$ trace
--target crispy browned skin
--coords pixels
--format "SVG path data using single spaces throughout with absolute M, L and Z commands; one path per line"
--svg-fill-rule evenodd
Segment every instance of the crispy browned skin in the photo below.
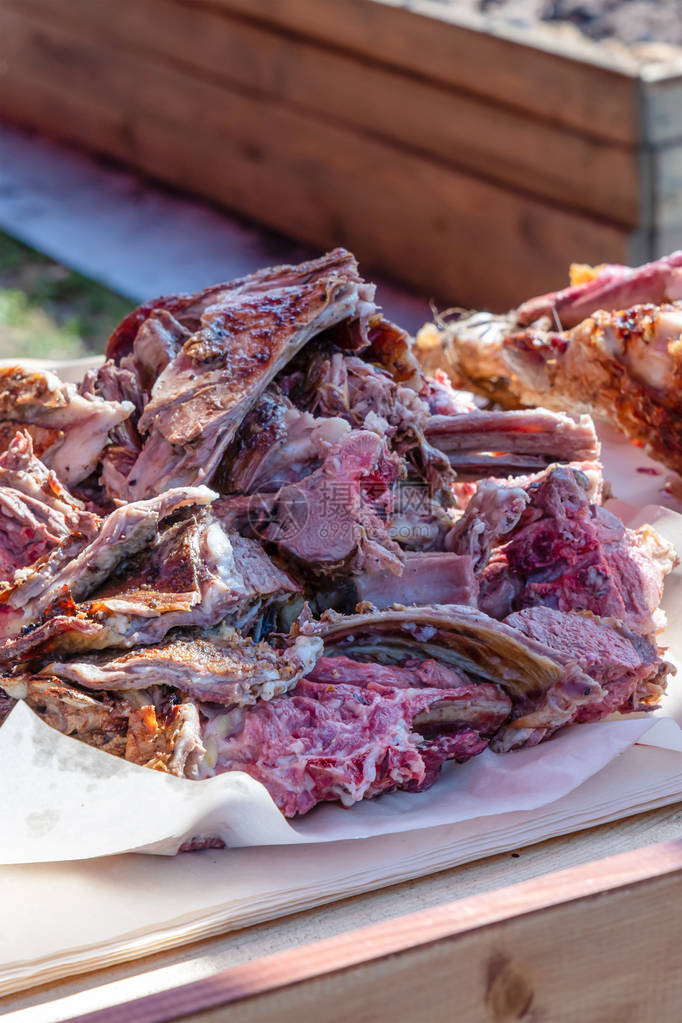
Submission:
M 500 317 L 476 312 L 446 326 L 426 325 L 417 338 L 416 351 L 425 366 L 444 368 L 459 386 L 476 391 L 507 407 L 525 405 L 578 414 L 587 412 L 614 423 L 649 454 L 682 474 L 682 302 L 669 302 L 663 305 L 643 304 L 617 311 L 596 311 L 570 330 L 556 330 L 547 317 L 522 330 L 515 314 Z
M 339 249 L 318 260 L 298 267 L 279 268 L 198 294 L 190 305 L 177 312 L 179 324 L 193 331 L 153 384 L 150 399 L 137 425 L 144 442 L 140 455 L 127 477 L 128 499 L 158 493 L 182 481 L 182 485 L 210 479 L 246 414 L 276 375 L 311 338 L 350 319 L 365 316 L 374 290 L 360 279 L 353 257 Z M 110 352 L 116 355 L 128 347 L 123 342 L 125 332 L 110 343 Z
M 198 762 L 205 752 L 200 736 L 199 716 L 196 707 L 189 703 L 181 703 L 160 711 L 151 704 L 132 711 L 129 717 L 125 753 L 125 760 L 166 773 L 190 777 L 195 775 Z
M 556 408 L 560 405 L 577 410 L 588 409 L 597 415 L 612 421 L 653 456 L 677 471 L 682 473 L 682 303 L 661 306 L 642 305 L 618 312 L 598 312 L 570 331 L 563 334 L 532 329 L 510 335 L 504 342 L 504 356 L 514 374 L 510 386 L 524 404 L 541 403 Z
M 59 678 L 48 678 L 27 679 L 26 702 L 48 725 L 67 735 L 74 735 L 88 744 L 122 757 L 126 750 L 127 706 L 117 704 L 107 696 L 96 698 L 64 683 Z

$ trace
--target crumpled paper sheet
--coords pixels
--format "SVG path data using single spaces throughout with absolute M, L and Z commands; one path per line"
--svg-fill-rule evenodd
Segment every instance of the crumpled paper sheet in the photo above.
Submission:
M 551 743 L 503 757 L 488 751 L 464 765 L 448 764 L 437 785 L 423 794 L 394 793 L 355 805 L 350 811 L 331 803 L 291 824 L 286 822 L 264 788 L 247 775 L 235 772 L 200 782 L 191 782 L 133 765 L 54 732 L 23 704 L 19 704 L 0 731 L 0 761 L 3 765 L 4 810 L 0 854 L 2 864 L 82 859 L 132 851 L 174 854 L 191 837 L 219 835 L 229 847 L 315 843 L 367 838 L 452 824 L 516 810 L 532 810 L 560 798 L 587 780 L 652 730 L 651 718 L 593 724 L 567 730 Z

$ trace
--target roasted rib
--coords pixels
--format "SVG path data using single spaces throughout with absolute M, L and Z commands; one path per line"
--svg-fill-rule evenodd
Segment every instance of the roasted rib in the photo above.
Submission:
M 578 414 L 587 412 L 614 423 L 655 458 L 682 473 L 682 283 L 682 251 L 640 268 L 613 266 L 580 269 L 588 279 L 565 290 L 533 299 L 503 317 L 479 312 L 458 315 L 454 320 L 426 326 L 418 335 L 415 350 L 427 371 L 444 368 L 458 384 L 479 392 L 505 406 L 532 405 Z
M 243 419 L 276 375 L 311 338 L 345 321 L 366 320 L 374 290 L 359 278 L 354 258 L 339 249 L 320 260 L 296 268 L 288 267 L 221 286 L 203 300 L 198 296 L 184 312 L 195 329 L 154 382 L 138 428 L 144 439 L 142 450 L 127 479 L 130 500 L 177 486 L 209 481 Z M 119 332 L 107 350 L 116 355 L 127 348 Z

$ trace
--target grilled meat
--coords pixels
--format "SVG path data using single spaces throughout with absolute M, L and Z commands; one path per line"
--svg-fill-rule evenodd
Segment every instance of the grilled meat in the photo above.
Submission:
M 50 443 L 43 442 L 40 457 L 47 467 L 54 470 L 61 482 L 67 487 L 79 483 L 92 473 L 108 441 L 110 430 L 124 421 L 135 408 L 129 401 L 106 401 L 96 395 L 80 395 L 73 385 L 62 383 L 56 375 L 50 372 L 30 371 L 17 366 L 0 368 L 0 421 L 15 423 L 17 428 L 26 424 L 40 428 L 43 433 L 50 431 L 52 438 Z
M 356 430 L 349 433 L 330 451 L 320 468 L 295 485 L 286 485 L 276 494 L 265 536 L 277 545 L 279 551 L 313 573 L 348 572 L 351 568 L 360 569 L 367 564 L 390 568 L 399 573 L 402 567 L 400 550 L 388 533 L 386 523 L 392 507 L 394 489 L 400 470 L 400 464 L 389 452 L 382 438 L 370 431 Z
M 93 655 L 85 659 L 50 663 L 40 672 L 75 683 L 89 690 L 137 690 L 160 684 L 174 688 L 198 701 L 231 705 L 246 705 L 278 696 L 295 686 L 298 680 L 309 672 L 322 648 L 322 641 L 315 637 L 297 637 L 291 646 L 279 652 L 266 642 L 255 643 L 238 635 L 234 629 L 224 634 L 175 638 L 160 645 L 141 647 L 132 651 Z
M 569 328 L 577 325 L 598 310 L 610 312 L 642 303 L 661 305 L 682 298 L 682 251 L 676 251 L 669 256 L 636 268 L 612 264 L 603 265 L 594 269 L 580 266 L 572 267 L 572 276 L 585 278 L 564 289 L 531 299 L 520 306 L 517 312 L 519 324 L 527 325 L 545 316 L 554 318 L 554 322 Z
M 599 456 L 599 446 L 593 424 L 587 415 L 575 420 L 564 414 L 550 412 L 544 409 L 534 409 L 529 411 L 494 412 L 490 411 L 474 411 L 465 415 L 451 416 L 431 416 L 426 427 L 426 435 L 431 442 L 448 455 L 449 461 L 460 473 L 474 474 L 477 478 L 486 475 L 510 475 L 532 471 L 554 462 L 591 461 Z
M 563 612 L 544 606 L 537 606 L 510 614 L 505 623 L 553 649 L 574 656 L 582 668 L 602 685 L 606 694 L 603 704 L 590 704 L 580 709 L 575 720 L 580 721 L 598 720 L 610 713 L 647 710 L 657 705 L 664 690 L 665 676 L 671 666 L 661 661 L 655 643 L 628 628 L 615 619 L 600 618 L 589 613 Z
M 463 314 L 450 323 L 424 327 L 415 344 L 425 369 L 445 368 L 459 384 L 479 392 L 505 406 L 534 405 L 578 414 L 587 412 L 614 423 L 655 458 L 682 473 L 682 400 L 680 396 L 682 373 L 682 251 L 640 268 L 609 266 L 580 272 L 588 278 L 562 291 L 532 299 L 504 317 L 480 313 Z
M 100 525 L 99 516 L 85 510 L 83 504 L 62 485 L 55 473 L 51 471 L 34 455 L 31 436 L 20 430 L 0 458 L 0 581 L 12 579 L 16 570 L 32 565 L 43 557 L 73 533 L 81 534 L 85 540 L 94 536 Z
M 672 568 L 676 559 L 674 549 L 649 527 L 629 531 L 610 511 L 589 501 L 590 481 L 581 471 L 567 466 L 554 466 L 530 482 L 526 489 L 528 504 L 508 534 L 508 542 L 495 550 L 480 578 L 480 606 L 495 617 L 504 618 L 513 610 L 540 604 L 564 610 L 587 610 L 604 617 L 615 617 L 640 633 L 653 633 L 665 623 L 659 606 L 665 576 Z
M 374 291 L 359 278 L 353 258 L 337 251 L 314 263 L 243 281 L 214 293 L 202 309 L 197 327 L 156 379 L 137 427 L 144 438 L 142 450 L 127 478 L 130 499 L 141 498 L 174 486 L 196 484 L 210 479 L 245 416 L 276 375 L 310 339 L 346 320 L 362 317 Z M 118 352 L 116 342 L 109 347 Z
M 403 555 L 402 572 L 398 575 L 389 568 L 371 568 L 354 576 L 350 588 L 354 598 L 353 604 L 367 602 L 380 609 L 386 609 L 397 603 L 421 605 L 438 604 L 467 604 L 476 607 L 478 599 L 478 584 L 474 571 L 474 559 L 467 554 L 433 551 L 429 552 L 408 552 Z
M 147 547 L 156 536 L 158 523 L 184 507 L 210 503 L 214 496 L 207 488 L 172 490 L 150 501 L 122 506 L 105 519 L 96 537 L 89 542 L 87 536 L 80 533 L 70 534 L 51 552 L 47 559 L 0 589 L 0 637 L 10 639 L 41 619 L 44 613 L 67 595 L 70 600 L 81 601 L 95 591 L 114 571 L 121 562 Z
M 351 255 L 339 250 L 311 263 L 268 270 L 191 295 L 168 296 L 134 310 L 109 339 L 108 360 L 75 391 L 48 374 L 12 373 L 0 417 L 0 531 L 5 538 L 6 583 L 0 585 L 0 719 L 23 698 L 54 727 L 139 764 L 192 779 L 239 769 L 262 781 L 285 814 L 298 814 L 328 799 L 349 804 L 397 788 L 418 792 L 434 782 L 445 760 L 464 761 L 488 747 L 499 752 L 537 743 L 567 724 L 656 706 L 670 670 L 655 642 L 663 580 L 676 555 L 650 526 L 632 532 L 601 505 L 603 484 L 596 434 L 589 416 L 546 410 L 480 410 L 440 372 L 425 377 L 414 355 L 439 356 L 442 335 L 426 332 L 415 350 L 402 330 L 382 319 Z M 460 376 L 507 401 L 512 382 L 573 393 L 570 409 L 632 404 L 633 381 L 674 416 L 665 391 L 681 315 L 675 305 L 682 255 L 637 272 L 608 267 L 565 295 L 547 296 L 507 317 L 461 319 L 448 349 Z M 627 300 L 674 303 L 654 312 L 638 306 L 627 321 L 591 307 L 597 299 L 612 309 Z M 555 309 L 568 323 L 586 309 L 591 317 L 566 333 L 546 318 Z M 74 472 L 75 423 L 86 440 Z M 619 363 L 619 399 L 609 396 Z M 514 359 L 526 360 L 517 377 L 510 367 Z M 105 515 L 85 510 L 80 495 Z M 33 437 L 46 465 L 31 452 Z
M 160 711 L 152 704 L 133 710 L 129 716 L 124 759 L 159 771 L 193 779 L 198 777 L 199 765 L 206 751 L 202 741 L 200 718 L 197 708 L 191 701 L 174 704 Z
M 233 734 L 225 736 L 214 722 L 205 729 L 208 762 L 202 767 L 203 775 L 241 769 L 263 783 L 286 817 L 305 813 L 319 802 L 340 800 L 345 806 L 396 788 L 419 791 L 435 781 L 441 765 L 447 759 L 465 760 L 482 751 L 488 743 L 473 727 L 462 727 L 428 739 L 419 730 L 427 725 L 432 708 L 453 705 L 453 717 L 469 715 L 470 689 L 406 689 L 370 683 L 363 687 L 345 684 L 331 685 L 303 680 L 291 694 L 249 708 Z M 495 692 L 493 697 L 495 722 L 504 718 L 508 704 Z

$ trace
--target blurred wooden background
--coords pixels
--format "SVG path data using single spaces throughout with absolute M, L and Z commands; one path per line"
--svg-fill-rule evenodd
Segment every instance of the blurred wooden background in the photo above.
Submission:
M 321 249 L 342 244 L 354 249 L 367 273 L 382 272 L 441 301 L 502 308 L 565 282 L 568 262 L 641 261 L 682 242 L 682 78 L 600 54 L 594 47 L 534 45 L 527 33 L 491 34 L 457 20 L 446 6 L 430 0 L 410 4 L 410 10 L 388 0 L 82 0 L 3 0 L 0 16 L 0 115 L 114 158 L 174 187 L 202 196 Z

